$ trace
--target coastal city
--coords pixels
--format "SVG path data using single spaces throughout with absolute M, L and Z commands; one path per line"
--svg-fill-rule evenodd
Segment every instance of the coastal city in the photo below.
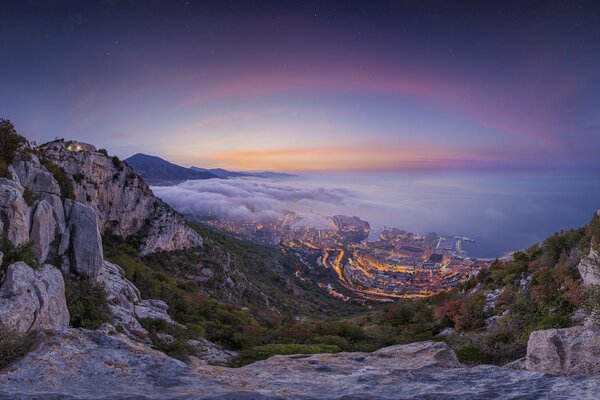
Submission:
M 356 217 L 341 215 L 329 217 L 317 213 L 299 214 L 287 210 L 282 217 L 266 221 L 244 221 L 212 219 L 203 222 L 241 237 L 281 247 L 282 251 L 300 260 L 296 275 L 299 279 L 312 281 L 332 295 L 345 300 L 370 300 L 387 301 L 400 298 L 418 298 L 431 296 L 455 287 L 488 266 L 492 261 L 469 257 L 463 243 L 474 241 L 468 237 L 439 235 L 434 233 L 424 234 L 411 233 L 397 228 L 385 228 L 373 232 L 368 222 Z

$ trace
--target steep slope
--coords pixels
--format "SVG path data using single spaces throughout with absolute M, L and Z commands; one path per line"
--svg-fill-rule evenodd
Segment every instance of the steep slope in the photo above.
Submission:
M 138 153 L 126 159 L 125 162 L 133 168 L 147 181 L 151 184 L 172 183 L 188 180 L 192 180 L 216 178 L 220 177 L 207 171 L 200 171 L 182 167 L 178 165 L 169 162 L 159 157 Z
M 181 249 L 203 245 L 201 237 L 187 225 L 184 219 L 163 202 L 154 196 L 146 184 L 132 168 L 115 157 L 109 158 L 105 152 L 99 152 L 91 145 L 74 142 L 55 141 L 41 146 L 37 150 L 48 166 L 56 165 L 64 172 L 64 179 L 68 180 L 73 188 L 73 199 L 92 206 L 98 215 L 101 234 L 110 233 L 124 238 L 134 236 L 138 239 L 140 254 L 148 254 L 153 252 Z

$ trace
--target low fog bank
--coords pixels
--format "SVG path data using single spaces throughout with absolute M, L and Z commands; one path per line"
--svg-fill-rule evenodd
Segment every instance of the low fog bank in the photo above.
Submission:
M 201 217 L 230 218 L 248 220 L 267 220 L 281 217 L 286 210 L 302 213 L 312 211 L 325 213 L 332 212 L 337 206 L 341 206 L 358 201 L 357 194 L 351 190 L 339 188 L 329 188 L 314 186 L 302 187 L 285 182 L 260 178 L 237 178 L 233 179 L 216 179 L 187 181 L 175 186 L 151 187 L 155 194 L 181 213 Z

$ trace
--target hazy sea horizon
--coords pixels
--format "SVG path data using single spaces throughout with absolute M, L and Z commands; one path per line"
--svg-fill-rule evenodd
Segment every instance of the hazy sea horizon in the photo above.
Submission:
M 329 188 L 346 188 L 358 193 L 360 201 L 336 206 L 340 213 L 355 215 L 369 222 L 372 228 L 395 227 L 416 233 L 435 232 L 439 234 L 465 236 L 475 239 L 475 243 L 466 243 L 465 249 L 473 256 L 483 258 L 501 257 L 508 252 L 526 248 L 561 230 L 577 228 L 587 224 L 600 206 L 600 175 L 580 172 L 437 172 L 427 171 L 423 172 L 384 172 L 309 174 L 290 179 L 287 183 Z

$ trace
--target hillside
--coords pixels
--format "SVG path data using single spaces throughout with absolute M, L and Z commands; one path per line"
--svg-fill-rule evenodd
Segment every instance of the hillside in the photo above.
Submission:
M 187 180 L 219 178 L 220 177 L 207 171 L 200 171 L 182 167 L 178 165 L 169 162 L 159 157 L 138 153 L 124 160 L 125 162 L 133 168 L 146 181 L 150 184 L 168 184 L 180 182 Z

